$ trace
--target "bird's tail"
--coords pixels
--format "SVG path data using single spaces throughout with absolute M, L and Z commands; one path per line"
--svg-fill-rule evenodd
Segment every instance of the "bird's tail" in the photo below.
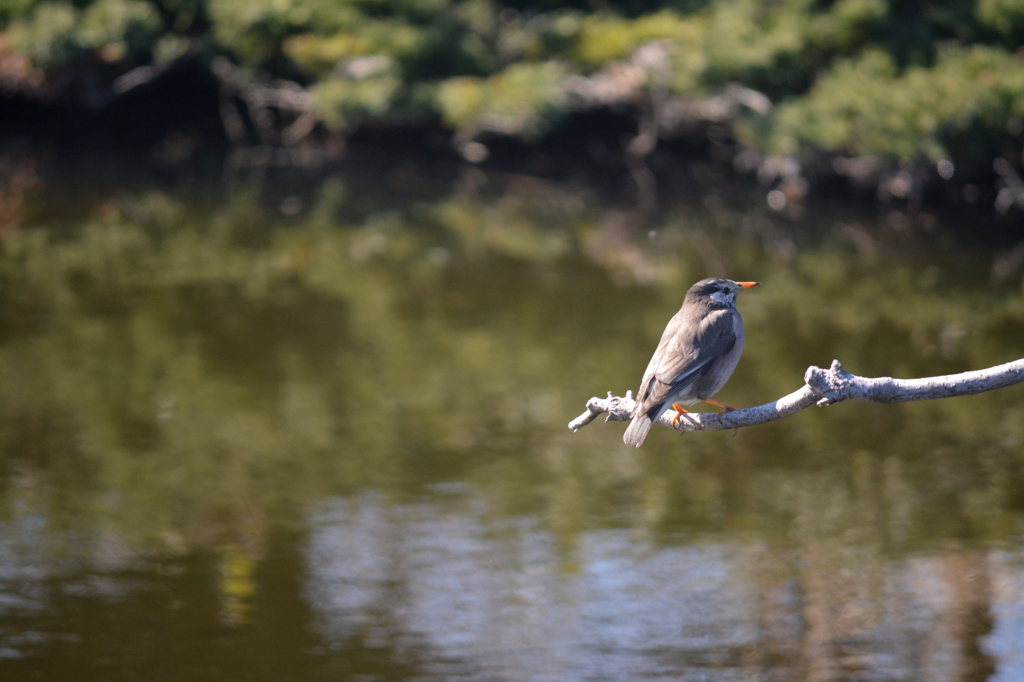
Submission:
M 634 417 L 631 423 L 624 433 L 623 439 L 626 444 L 631 445 L 638 448 L 644 441 L 652 425 L 652 421 L 646 411 Z

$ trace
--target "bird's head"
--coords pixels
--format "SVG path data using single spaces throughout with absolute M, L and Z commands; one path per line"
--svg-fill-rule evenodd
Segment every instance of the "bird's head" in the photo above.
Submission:
M 694 302 L 727 307 L 735 307 L 736 297 L 738 292 L 758 285 L 758 282 L 739 282 L 721 278 L 708 278 L 694 284 L 687 293 L 686 300 Z

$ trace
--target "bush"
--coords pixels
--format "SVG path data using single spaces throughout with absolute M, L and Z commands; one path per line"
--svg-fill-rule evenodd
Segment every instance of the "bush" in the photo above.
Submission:
M 765 93 L 777 106 L 775 113 L 737 122 L 741 139 L 766 151 L 791 155 L 810 149 L 913 160 L 966 155 L 977 168 L 991 168 L 992 155 L 1013 156 L 1020 146 L 1022 65 L 1016 54 L 1024 41 L 1024 6 L 1017 0 L 945 0 L 933 3 L 886 3 L 881 0 L 837 0 L 829 4 L 803 0 L 713 0 L 663 4 L 652 2 L 611 3 L 596 14 L 548 2 L 505 5 L 489 0 L 93 0 L 63 1 L 0 0 L 0 21 L 6 25 L 7 44 L 56 79 L 60 70 L 76 68 L 108 81 L 148 59 L 165 64 L 199 45 L 270 75 L 299 80 L 314 91 L 325 122 L 337 127 L 368 118 L 391 120 L 410 107 L 431 109 L 447 126 L 467 132 L 486 128 L 532 139 L 553 127 L 568 110 L 567 76 L 588 76 L 634 56 L 646 43 L 657 42 L 668 59 L 667 74 L 660 84 L 669 96 L 699 96 L 735 82 Z M 635 16 L 614 13 L 614 8 L 629 9 Z M 98 68 L 103 61 L 118 68 Z
M 807 146 L 854 155 L 894 156 L 906 160 L 938 160 L 950 157 L 950 143 L 980 127 L 992 131 L 1006 131 L 1012 119 L 1024 116 L 1024 63 L 1001 50 L 985 46 L 966 47 L 950 44 L 941 47 L 934 67 L 913 67 L 900 74 L 891 57 L 876 49 L 856 59 L 845 61 L 821 78 L 806 96 L 792 99 L 778 110 L 769 144 L 778 153 L 792 153 Z
M 535 64 L 528 63 L 512 65 L 500 74 L 484 79 L 467 77 L 448 79 L 439 86 L 436 97 L 436 105 L 447 123 L 456 128 L 486 127 L 492 130 L 533 138 L 545 132 L 567 110 L 567 101 L 561 85 L 566 70 L 559 62 L 549 61 Z

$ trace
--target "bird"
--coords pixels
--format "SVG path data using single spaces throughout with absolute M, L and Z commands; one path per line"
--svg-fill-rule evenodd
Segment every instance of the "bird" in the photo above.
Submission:
M 630 416 L 632 420 L 623 437 L 625 444 L 640 447 L 654 422 L 670 409 L 677 411 L 674 425 L 685 411 L 679 404 L 708 403 L 724 408 L 719 414 L 735 409 L 729 404 L 710 399 L 721 390 L 732 374 L 740 358 L 744 343 L 744 328 L 742 319 L 736 308 L 736 293 L 760 284 L 752 281 L 740 282 L 722 278 L 708 278 L 695 283 L 687 292 L 680 310 L 670 320 L 646 369 Z

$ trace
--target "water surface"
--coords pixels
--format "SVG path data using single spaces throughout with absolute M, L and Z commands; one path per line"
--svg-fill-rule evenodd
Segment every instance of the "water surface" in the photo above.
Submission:
M 591 396 L 632 389 L 688 284 L 712 273 L 763 282 L 739 301 L 748 331 L 744 358 L 720 398 L 736 405 L 760 404 L 800 388 L 805 367 L 838 358 L 854 374 L 914 377 L 982 368 L 1024 356 L 1024 307 L 1020 269 L 981 246 L 955 242 L 939 218 L 887 208 L 865 212 L 818 206 L 802 215 L 775 215 L 763 203 L 683 202 L 654 218 L 607 206 L 584 191 L 522 178 L 496 183 L 473 176 L 443 197 L 364 197 L 329 182 L 313 199 L 263 203 L 244 193 L 225 203 L 197 203 L 160 192 L 129 192 L 65 213 L 39 208 L 3 239 L 0 266 L 0 668 L 3 679 L 726 680 L 1018 679 L 1024 675 L 1024 451 L 1024 390 L 1019 386 L 973 397 L 898 406 L 840 404 L 737 433 L 679 434 L 657 428 L 639 451 L 621 444 L 622 424 L 594 423 L 575 435 L 565 427 Z

